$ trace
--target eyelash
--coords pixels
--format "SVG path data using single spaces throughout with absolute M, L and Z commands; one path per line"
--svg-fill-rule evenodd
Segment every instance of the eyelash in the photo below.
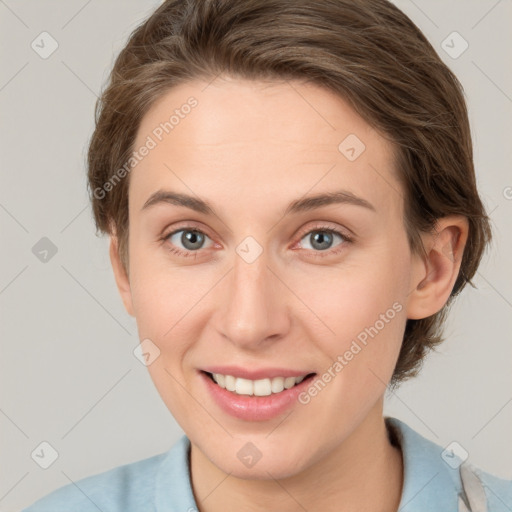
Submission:
M 307 235 L 316 232 L 325 232 L 339 236 L 344 240 L 336 248 L 323 251 L 307 250 L 312 252 L 315 257 L 320 257 L 320 258 L 337 255 L 343 251 L 347 243 L 349 244 L 354 241 L 352 237 L 342 232 L 325 225 L 320 225 L 300 234 L 299 241 Z M 197 232 L 210 238 L 207 233 L 196 227 L 188 224 L 160 237 L 160 241 L 164 243 L 173 235 L 181 231 L 192 231 Z M 201 250 L 193 251 L 184 251 L 172 246 L 167 245 L 167 249 L 170 253 L 175 254 L 181 257 L 190 257 L 197 258 Z

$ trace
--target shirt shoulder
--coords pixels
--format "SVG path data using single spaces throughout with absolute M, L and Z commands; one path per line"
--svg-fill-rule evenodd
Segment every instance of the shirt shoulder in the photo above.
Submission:
M 482 504 L 485 503 L 489 512 L 509 512 L 512 508 L 512 480 L 502 478 L 481 469 L 471 464 L 463 464 L 461 467 L 461 476 L 468 500 L 473 509 L 477 510 L 482 509 Z
M 184 434 L 168 451 L 136 462 L 117 467 L 63 486 L 37 501 L 21 512 L 98 512 L 98 510 L 112 512 L 189 512 L 198 510 L 193 493 L 190 478 L 190 440 Z
M 64 485 L 38 500 L 21 512 L 94 512 L 101 510 L 116 512 L 133 512 L 143 510 L 149 512 L 154 511 L 154 485 L 161 463 L 169 452 L 165 452 L 142 460 L 116 467 L 107 471 L 84 478 L 75 482 Z
M 440 510 L 452 510 L 462 512 L 510 512 L 512 508 L 512 480 L 504 479 L 483 470 L 470 463 L 466 456 L 464 461 L 450 445 L 443 447 L 424 437 L 403 422 L 395 418 L 387 417 L 385 419 L 392 442 L 399 445 L 402 451 L 404 466 L 404 478 L 402 496 L 399 508 L 402 512 L 430 512 L 434 505 Z

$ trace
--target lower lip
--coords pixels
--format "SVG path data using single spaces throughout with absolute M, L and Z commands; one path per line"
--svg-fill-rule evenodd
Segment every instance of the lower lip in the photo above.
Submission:
M 265 421 L 276 417 L 282 414 L 286 411 L 294 404 L 298 403 L 298 395 L 308 387 L 314 377 L 314 375 L 305 379 L 300 383 L 289 389 L 286 389 L 279 393 L 273 393 L 267 396 L 262 396 L 240 395 L 222 388 L 218 385 L 204 372 L 200 371 L 199 373 L 214 401 L 223 411 L 239 419 L 247 421 Z

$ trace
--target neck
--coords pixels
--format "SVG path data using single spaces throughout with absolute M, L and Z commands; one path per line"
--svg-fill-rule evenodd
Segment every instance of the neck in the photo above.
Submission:
M 193 490 L 200 512 L 237 512 L 242 509 L 248 512 L 256 512 L 278 509 L 283 512 L 294 512 L 298 510 L 315 510 L 351 512 L 377 510 L 384 512 L 396 512 L 401 498 L 403 477 L 403 463 L 400 449 L 391 444 L 382 414 L 382 399 L 369 414 L 341 444 L 314 464 L 290 477 L 282 479 L 254 480 L 241 479 L 225 473 L 213 464 L 195 445 L 191 444 L 191 477 Z

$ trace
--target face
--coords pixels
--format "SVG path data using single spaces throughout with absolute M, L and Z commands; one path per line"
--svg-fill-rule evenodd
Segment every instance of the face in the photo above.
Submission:
M 140 338 L 157 358 L 147 367 L 160 395 L 195 447 L 220 469 L 235 476 L 257 478 L 290 476 L 312 465 L 341 445 L 379 406 L 397 360 L 405 325 L 408 296 L 412 286 L 413 262 L 403 222 L 403 199 L 393 166 L 392 147 L 342 100 L 331 92 L 310 84 L 246 81 L 224 78 L 211 83 L 195 82 L 179 85 L 157 101 L 141 122 L 134 148 L 152 147 L 131 172 L 129 191 L 129 288 L 123 296 L 128 311 L 136 317 Z M 325 193 L 338 200 L 310 200 Z M 305 377 L 302 382 L 283 390 L 298 381 L 282 377 Z M 220 374 L 217 385 L 206 372 Z M 172 128 L 164 124 L 176 112 Z M 191 197 L 181 202 L 172 193 Z M 250 460 L 262 456 L 251 468 Z

